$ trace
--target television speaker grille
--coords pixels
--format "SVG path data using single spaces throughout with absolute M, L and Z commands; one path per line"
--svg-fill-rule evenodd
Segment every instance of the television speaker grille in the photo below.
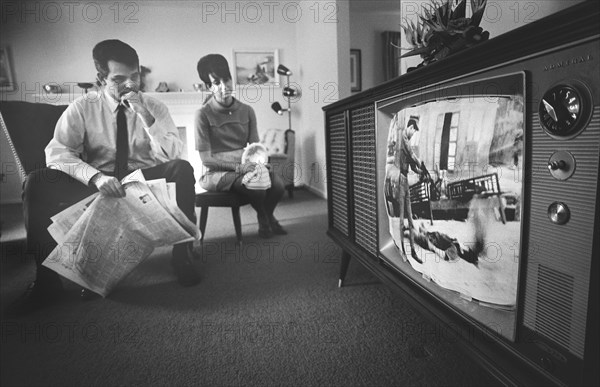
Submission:
M 538 270 L 537 292 L 536 315 L 535 327 L 538 332 L 566 346 L 567 346 L 571 339 L 571 320 L 573 300 L 573 286 L 574 278 L 558 271 L 540 264 Z M 557 283 L 561 284 L 560 292 L 556 292 L 554 289 Z M 556 313 L 557 308 L 561 313 Z
M 355 242 L 376 258 L 378 249 L 377 220 L 377 211 L 376 150 L 375 108 L 373 104 L 350 111 L 350 117 L 352 156 L 351 162 L 352 168 L 353 194 L 353 210 L 355 222 Z
M 345 113 L 339 113 L 328 117 L 330 156 L 330 168 L 331 196 L 332 209 L 331 214 L 333 227 L 347 236 L 349 235 L 348 222 L 348 192 L 347 169 L 347 140 L 345 120 Z

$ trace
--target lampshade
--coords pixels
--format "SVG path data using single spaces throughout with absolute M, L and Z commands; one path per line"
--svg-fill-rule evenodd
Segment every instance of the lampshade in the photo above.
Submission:
M 283 109 L 279 102 L 274 102 L 271 106 L 272 108 L 277 114 L 282 115 L 285 110 L 286 112 L 286 109 Z
M 290 87 L 284 87 L 283 91 L 283 95 L 286 97 L 294 97 L 296 94 L 296 90 Z
M 89 92 L 87 91 L 95 85 L 93 83 L 89 82 L 80 82 L 76 84 L 78 85 L 77 86 L 83 89 L 84 89 L 85 93 Z
M 280 64 L 277 69 L 277 73 L 281 75 L 285 75 L 289 76 L 292 75 L 291 69 L 290 71 L 286 66 Z
M 281 115 L 283 113 L 283 109 L 279 102 L 274 102 L 271 106 L 271 107 L 276 113 Z

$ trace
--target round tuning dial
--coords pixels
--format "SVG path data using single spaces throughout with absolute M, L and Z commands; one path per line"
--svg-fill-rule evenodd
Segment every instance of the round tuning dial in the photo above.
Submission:
M 591 95 L 586 86 L 577 82 L 572 82 L 569 84 L 562 84 L 556 85 L 548 90 L 543 96 L 539 106 L 539 116 L 540 122 L 543 128 L 548 134 L 554 138 L 563 139 L 569 139 L 574 137 L 585 128 L 591 117 L 592 109 Z

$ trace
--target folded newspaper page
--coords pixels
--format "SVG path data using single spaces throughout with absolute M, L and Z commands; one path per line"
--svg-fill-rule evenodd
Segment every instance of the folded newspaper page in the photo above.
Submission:
M 176 201 L 176 183 L 167 183 L 165 179 L 157 179 L 155 180 L 147 181 L 146 183 L 161 205 L 190 235 L 198 235 L 199 231 L 195 224 L 191 222 L 179 208 Z
M 116 284 L 152 253 L 155 247 L 190 241 L 199 238 L 199 232 L 195 226 L 176 205 L 174 184 L 166 183 L 164 179 L 145 182 L 141 171 L 136 171 L 121 180 L 127 196 L 120 198 L 111 197 L 96 193 L 66 209 L 52 218 L 53 222 L 48 229 L 58 245 L 42 264 L 68 279 L 105 297 L 109 294 Z
M 52 223 L 48 228 L 49 233 L 58 244 L 64 243 L 64 238 L 74 225 L 77 220 L 82 217 L 87 208 L 94 202 L 99 195 L 99 193 L 92 194 L 94 195 L 89 196 L 59 213 L 51 218 Z

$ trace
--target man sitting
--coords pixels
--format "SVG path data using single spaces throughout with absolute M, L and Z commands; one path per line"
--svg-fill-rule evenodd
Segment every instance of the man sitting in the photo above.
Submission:
M 176 198 L 179 209 L 193 222 L 195 218 L 195 197 L 193 167 L 186 161 L 178 159 L 182 146 L 175 126 L 165 105 L 158 101 L 139 92 L 140 70 L 138 55 L 132 47 L 120 40 L 106 40 L 97 44 L 92 51 L 100 89 L 98 93 L 88 93 L 71 103 L 57 122 L 53 138 L 45 149 L 47 168 L 38 170 L 29 175 L 24 188 L 24 214 L 28 232 L 27 241 L 28 249 L 34 253 L 37 265 L 36 280 L 30 285 L 23 297 L 15 302 L 10 309 L 16 313 L 29 311 L 57 300 L 63 291 L 60 276 L 41 264 L 57 244 L 47 231 L 51 217 L 60 211 L 64 205 L 71 205 L 95 192 L 115 197 L 122 197 L 126 194 L 119 180 L 129 173 L 139 168 L 147 180 L 163 178 L 176 184 Z M 172 265 L 179 282 L 184 286 L 191 286 L 199 283 L 199 276 L 191 260 L 191 242 L 173 246 Z

